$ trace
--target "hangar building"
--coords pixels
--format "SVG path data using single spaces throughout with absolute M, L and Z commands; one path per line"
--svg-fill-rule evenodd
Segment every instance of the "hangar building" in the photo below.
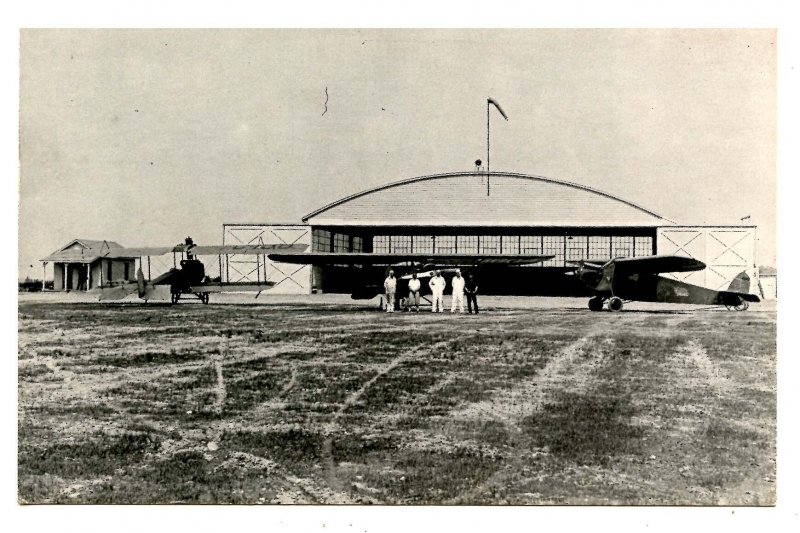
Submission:
M 406 179 L 353 194 L 322 207 L 302 217 L 302 224 L 224 224 L 223 242 L 229 244 L 264 243 L 308 244 L 310 250 L 340 252 L 512 254 L 521 253 L 554 255 L 554 259 L 529 267 L 498 267 L 481 273 L 481 291 L 486 294 L 586 294 L 573 277 L 563 276 L 571 260 L 595 260 L 663 254 L 677 254 L 696 258 L 708 264 L 704 271 L 677 274 L 675 278 L 716 290 L 724 290 L 743 269 L 751 278 L 751 293 L 757 290 L 757 271 L 755 267 L 756 226 L 684 226 L 620 197 L 581 185 L 539 176 L 505 172 L 492 172 L 488 184 L 486 173 L 473 171 L 437 174 Z M 259 276 L 276 282 L 275 293 L 349 292 L 355 277 L 363 283 L 365 276 L 380 275 L 343 267 L 314 267 L 282 264 L 240 256 L 227 258 L 222 276 L 229 281 L 251 281 L 257 269 Z

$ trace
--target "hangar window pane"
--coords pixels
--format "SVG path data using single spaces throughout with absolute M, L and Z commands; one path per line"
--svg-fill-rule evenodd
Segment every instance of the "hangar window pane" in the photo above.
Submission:
M 633 257 L 633 237 L 627 236 L 615 236 L 611 238 L 612 240 L 612 257 Z
M 542 254 L 542 236 L 535 236 L 527 235 L 525 236 L 521 236 L 520 245 L 520 253 L 525 254 Z
M 396 235 L 391 237 L 391 253 L 406 254 L 411 253 L 411 236 L 406 236 Z
M 382 235 L 380 236 L 373 236 L 373 253 L 389 253 L 389 236 Z
M 353 252 L 355 253 L 359 253 L 363 252 L 363 237 L 355 236 L 353 238 Z
M 607 236 L 593 236 L 589 238 L 589 250 L 588 259 L 610 259 L 611 247 L 610 249 L 611 238 Z
M 452 254 L 456 252 L 456 240 L 455 236 L 436 236 L 435 241 L 435 246 L 434 253 L 441 254 Z
M 571 236 L 567 238 L 566 244 L 567 254 L 567 259 L 573 261 L 582 260 L 587 258 L 587 243 L 589 238 L 585 236 Z
M 564 266 L 564 236 L 543 236 L 543 254 L 548 255 L 554 255 L 553 259 L 543 262 L 543 266 Z
M 652 237 L 638 237 L 638 235 L 635 239 L 634 253 L 636 257 L 645 256 L 649 256 L 653 254 L 652 247 Z
M 504 254 L 516 254 L 520 253 L 520 236 L 501 236 L 501 252 Z
M 478 243 L 478 237 L 474 235 L 464 235 L 462 236 L 457 236 L 457 252 L 461 254 L 479 254 Z
M 349 252 L 349 236 L 344 234 L 336 233 L 334 236 L 334 252 L 342 253 L 343 252 Z
M 318 252 L 330 252 L 330 237 L 331 233 L 326 230 L 313 229 L 312 246 L 312 250 Z
M 412 253 L 433 253 L 433 237 L 426 235 L 416 235 L 412 237 Z
M 500 236 L 492 235 L 484 236 L 480 236 L 479 245 L 479 253 L 485 255 L 500 254 Z

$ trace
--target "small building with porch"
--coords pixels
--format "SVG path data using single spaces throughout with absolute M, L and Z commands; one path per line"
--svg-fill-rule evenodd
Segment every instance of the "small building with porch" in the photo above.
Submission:
M 119 253 L 115 253 L 113 258 L 107 257 L 112 250 L 120 250 L 124 249 L 121 245 L 113 241 L 80 239 L 75 239 L 41 260 L 46 268 L 47 263 L 53 263 L 54 281 L 54 291 L 68 291 L 75 290 L 84 291 L 135 279 L 135 257 L 119 257 Z
M 777 269 L 770 266 L 759 266 L 759 292 L 762 299 L 769 300 L 777 300 Z

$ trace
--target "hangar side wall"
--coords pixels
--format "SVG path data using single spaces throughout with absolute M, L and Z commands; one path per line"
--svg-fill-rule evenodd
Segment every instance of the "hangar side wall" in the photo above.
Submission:
M 657 253 L 680 255 L 697 259 L 705 263 L 708 267 L 702 271 L 668 274 L 663 274 L 668 277 L 714 290 L 727 290 L 734 278 L 744 270 L 750 278 L 750 293 L 758 294 L 758 272 L 755 255 L 756 226 L 671 226 L 657 229 Z
M 563 275 L 566 271 L 574 267 L 573 261 L 586 260 L 604 262 L 613 257 L 637 257 L 650 256 L 655 253 L 655 227 L 584 227 L 438 226 L 327 226 L 313 228 L 313 251 L 318 252 L 412 253 L 497 255 L 532 254 L 553 255 L 552 259 L 532 265 L 514 266 L 480 267 L 481 294 L 512 295 L 582 296 L 590 294 L 575 277 Z M 350 268 L 338 266 L 314 267 L 314 287 L 322 292 L 351 293 L 355 288 L 367 285 L 381 285 L 385 274 L 385 267 Z
M 310 294 L 312 285 L 312 270 L 311 266 L 281 263 L 272 261 L 265 255 L 243 255 L 235 254 L 224 257 L 220 275 L 225 282 L 247 282 L 270 281 L 276 283 L 268 292 L 274 294 Z M 305 244 L 311 250 L 311 227 L 303 224 L 278 224 L 262 223 L 248 224 L 226 223 L 223 227 L 223 244 Z
M 585 260 L 606 261 L 614 257 L 640 257 L 655 254 L 655 228 L 641 227 L 529 227 L 495 226 L 491 227 L 421 226 L 379 226 L 375 227 L 335 226 L 315 227 L 313 229 L 313 250 L 319 252 L 352 252 L 448 254 L 459 253 L 484 255 L 503 254 L 537 254 L 554 255 L 553 259 L 540 263 L 538 267 L 566 267 L 570 265 L 569 261 Z

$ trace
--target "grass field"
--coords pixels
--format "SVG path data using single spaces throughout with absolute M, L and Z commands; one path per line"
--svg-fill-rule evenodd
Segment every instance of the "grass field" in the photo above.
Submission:
M 21 301 L 19 308 L 19 371 L 18 484 L 20 501 L 31 503 L 173 503 L 546 504 L 770 505 L 775 503 L 776 321 L 774 306 L 756 305 L 745 313 L 692 309 L 592 313 L 584 309 L 541 305 L 534 308 L 493 308 L 478 316 L 422 313 L 386 315 L 364 306 L 277 302 L 265 305 L 112 305 Z

